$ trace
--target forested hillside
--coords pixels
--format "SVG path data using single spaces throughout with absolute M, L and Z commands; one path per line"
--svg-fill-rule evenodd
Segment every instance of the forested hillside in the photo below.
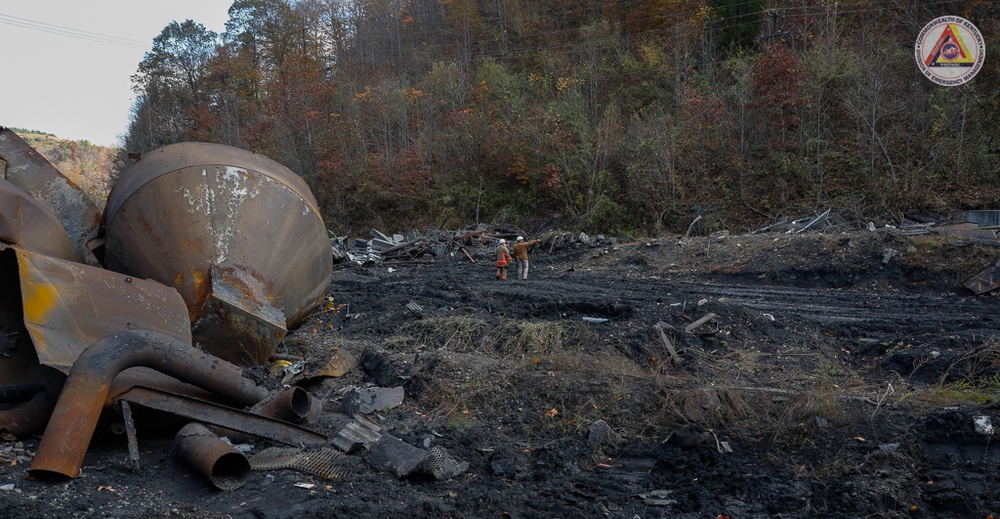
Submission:
M 133 78 L 137 99 L 124 150 L 137 153 L 184 139 L 214 142 L 255 150 L 288 166 L 309 181 L 331 227 L 344 230 L 459 225 L 476 221 L 509 222 L 531 229 L 556 217 L 554 225 L 620 233 L 682 232 L 696 215 L 703 215 L 704 229 L 746 229 L 781 214 L 835 206 L 867 217 L 985 207 L 995 203 L 1000 171 L 993 121 L 998 120 L 997 2 L 989 0 L 939 1 L 893 0 L 618 0 L 234 0 L 224 35 L 190 20 L 165 26 Z M 914 41 L 924 24 L 941 15 L 961 15 L 976 24 L 987 42 L 987 62 L 972 82 L 956 87 L 940 87 L 922 77 L 914 61 Z
M 70 180 L 82 188 L 99 207 L 103 207 L 112 184 L 111 172 L 121 167 L 116 165 L 117 151 L 112 148 L 95 145 L 86 140 L 78 141 L 64 140 L 50 134 L 16 128 L 13 128 L 15 133 L 42 155 Z

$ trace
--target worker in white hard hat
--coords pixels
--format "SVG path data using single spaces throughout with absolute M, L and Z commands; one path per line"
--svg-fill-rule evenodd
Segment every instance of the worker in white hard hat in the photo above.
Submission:
M 517 268 L 516 275 L 517 279 L 526 280 L 528 275 L 528 247 L 536 244 L 540 241 L 538 240 L 525 241 L 523 236 L 517 236 L 516 243 L 512 249 L 512 253 L 517 264 Z
M 496 251 L 497 269 L 496 278 L 499 280 L 506 281 L 508 273 L 508 265 L 512 260 L 510 253 L 506 245 L 506 239 L 500 239 Z

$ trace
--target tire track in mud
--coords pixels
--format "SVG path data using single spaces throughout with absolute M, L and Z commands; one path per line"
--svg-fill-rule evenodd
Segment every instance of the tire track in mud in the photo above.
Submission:
M 793 316 L 824 324 L 844 324 L 876 329 L 897 329 L 901 327 L 938 332 L 962 328 L 995 328 L 996 303 L 992 298 L 946 294 L 918 294 L 901 292 L 835 288 L 811 288 L 655 279 L 605 278 L 587 275 L 575 280 L 563 276 L 538 281 L 535 288 L 559 295 L 563 299 L 598 307 L 600 302 L 616 301 L 637 307 L 658 304 L 689 307 L 704 298 L 735 304 L 775 316 Z
M 739 304 L 764 312 L 772 312 L 798 316 L 825 323 L 831 322 L 905 324 L 932 325 L 936 327 L 961 327 L 980 322 L 990 322 L 996 305 L 989 300 L 973 297 L 925 294 L 919 295 L 894 292 L 874 292 L 861 290 L 782 287 L 762 287 L 743 285 L 692 284 L 691 287 L 707 295 Z

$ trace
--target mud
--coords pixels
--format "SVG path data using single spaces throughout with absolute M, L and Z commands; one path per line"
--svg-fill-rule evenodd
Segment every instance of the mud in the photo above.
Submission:
M 0 444 L 0 501 L 5 517 L 217 518 L 412 517 L 802 518 L 916 517 L 985 518 L 1000 511 L 1000 488 L 994 484 L 998 452 L 990 431 L 975 428 L 977 419 L 999 424 L 1000 354 L 994 298 L 965 292 L 955 259 L 990 251 L 946 247 L 886 229 L 873 232 L 611 241 L 532 250 L 530 280 L 496 281 L 487 244 L 467 246 L 475 263 L 459 251 L 405 262 L 336 265 L 330 296 L 338 309 L 315 316 L 284 340 L 283 352 L 308 358 L 306 370 L 292 380 L 324 402 L 324 413 L 313 427 L 333 437 L 346 421 L 339 412 L 342 395 L 351 387 L 403 387 L 403 406 L 375 411 L 370 417 L 387 433 L 418 449 L 441 448 L 468 468 L 445 480 L 418 473 L 404 478 L 375 461 L 366 449 L 342 457 L 336 476 L 329 479 L 290 469 L 254 471 L 246 484 L 233 491 L 217 491 L 176 456 L 169 419 L 139 419 L 140 469 L 131 468 L 124 437 L 104 432 L 90 446 L 80 478 L 58 483 L 37 482 L 26 476 L 37 437 Z M 340 378 L 310 377 L 336 351 L 351 352 L 362 364 Z M 248 444 L 251 455 L 269 446 L 264 441 Z M 673 360 L 663 336 L 678 354 Z

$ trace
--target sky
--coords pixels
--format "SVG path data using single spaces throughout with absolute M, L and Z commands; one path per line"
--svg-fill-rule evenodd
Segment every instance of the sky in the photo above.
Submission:
M 218 33 L 223 32 L 233 0 L 0 0 L 0 125 L 50 133 L 67 140 L 86 140 L 97 145 L 118 146 L 120 135 L 125 133 L 135 97 L 130 78 L 136 71 L 139 63 L 152 46 L 152 40 L 172 21 L 182 22 L 191 19 Z

